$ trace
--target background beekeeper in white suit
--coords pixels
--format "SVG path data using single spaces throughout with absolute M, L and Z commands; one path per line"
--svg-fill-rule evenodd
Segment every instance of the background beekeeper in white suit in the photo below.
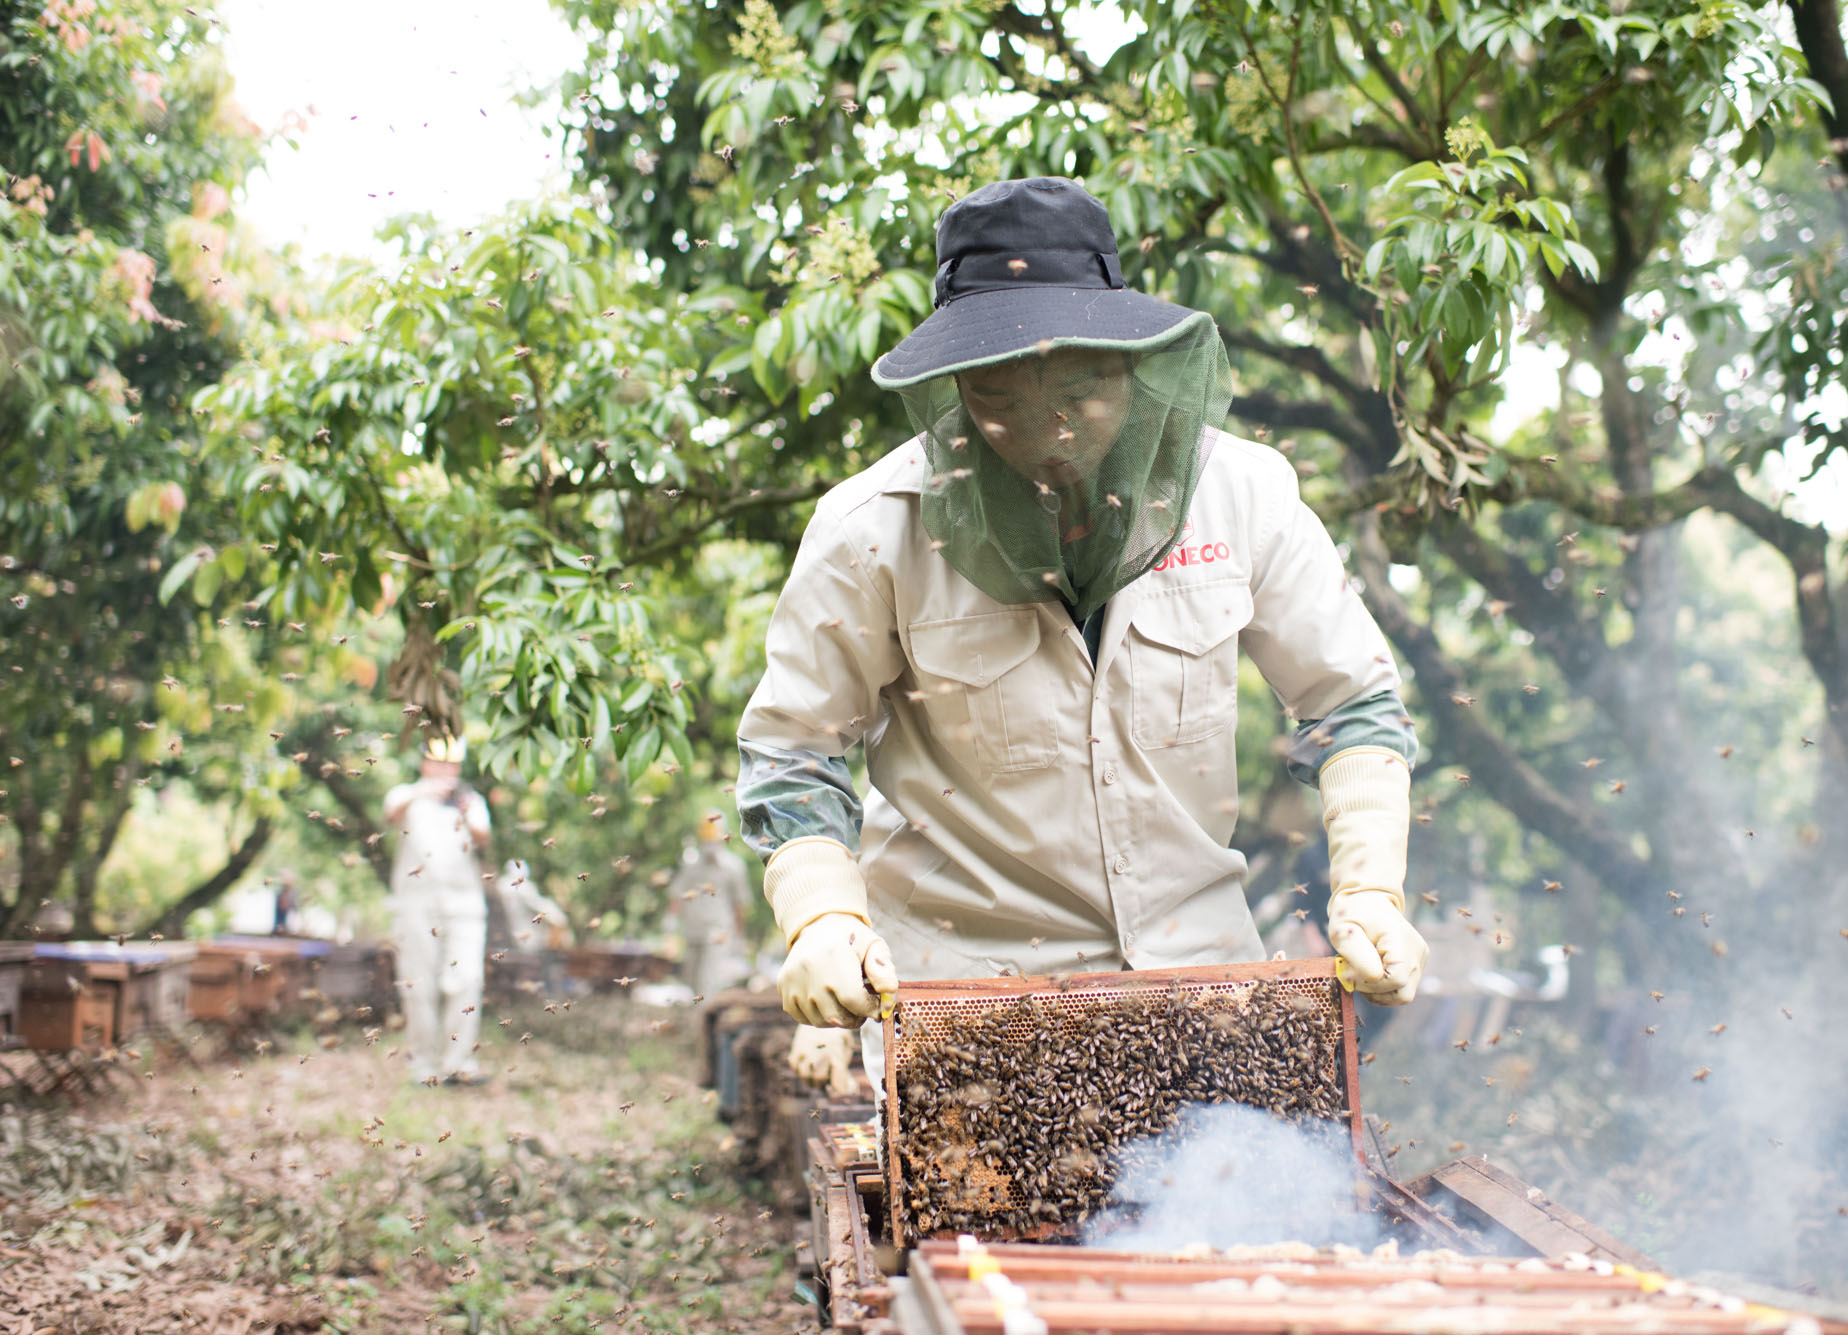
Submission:
M 459 738 L 434 742 L 425 752 L 419 780 L 392 788 L 383 803 L 386 828 L 400 836 L 391 878 L 394 937 L 413 1079 L 423 1083 L 475 1084 L 481 1080 L 475 1056 L 484 973 L 487 905 L 476 852 L 486 848 L 490 837 L 489 813 L 483 798 L 459 779 L 465 746 Z
M 688 852 L 667 890 L 669 927 L 685 940 L 684 979 L 697 995 L 708 997 L 743 980 L 751 970 L 745 940 L 744 917 L 753 890 L 743 860 L 727 847 L 728 832 L 722 813 L 708 810 L 698 823 L 695 847 Z

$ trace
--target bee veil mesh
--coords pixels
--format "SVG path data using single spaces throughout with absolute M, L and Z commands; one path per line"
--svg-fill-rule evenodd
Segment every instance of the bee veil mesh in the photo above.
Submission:
M 1053 339 L 1029 355 L 920 382 L 898 390 L 926 449 L 929 473 L 921 498 L 922 523 L 952 567 L 997 601 L 1013 604 L 1061 599 L 1080 622 L 1161 560 L 1177 541 L 1207 456 L 1206 428 L 1223 424 L 1232 393 L 1230 367 L 1213 319 L 1201 312 L 1150 343 L 1120 344 Z

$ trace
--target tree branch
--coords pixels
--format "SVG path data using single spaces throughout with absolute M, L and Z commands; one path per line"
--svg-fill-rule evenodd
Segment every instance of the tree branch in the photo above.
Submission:
M 1848 175 L 1848 48 L 1844 45 L 1843 18 L 1839 0 L 1789 0 L 1795 30 L 1810 76 L 1828 92 L 1833 107 L 1818 108 L 1830 140 L 1829 147 L 1839 171 Z M 1848 211 L 1848 197 L 1837 191 L 1837 202 Z
M 651 564 L 694 543 L 708 530 L 717 525 L 746 513 L 798 504 L 817 497 L 836 484 L 834 480 L 818 478 L 796 486 L 775 490 L 762 490 L 734 496 L 718 505 L 703 519 L 663 536 L 624 555 L 621 564 L 611 572 L 613 579 L 635 566 Z
M 1369 120 L 1355 125 L 1345 133 L 1328 135 L 1305 146 L 1303 152 L 1307 157 L 1351 149 L 1383 150 L 1398 154 L 1409 162 L 1434 160 L 1425 147 Z
M 1304 373 L 1335 390 L 1353 407 L 1359 411 L 1367 400 L 1381 398 L 1377 391 L 1348 377 L 1335 367 L 1321 347 L 1273 341 L 1253 332 L 1220 324 L 1219 331 L 1222 339 L 1228 346 L 1256 353 L 1296 371 Z
M 1623 673 L 1598 623 L 1584 619 L 1564 596 L 1548 589 L 1525 563 L 1496 545 L 1485 542 L 1472 528 L 1454 518 L 1431 529 L 1439 549 L 1494 597 L 1508 603 L 1516 621 L 1534 635 L 1536 646 L 1557 664 L 1563 674 L 1597 703 L 1609 718 L 1625 718 L 1629 702 L 1623 690 Z
M 1839 755 L 1848 756 L 1848 621 L 1838 603 L 1827 559 L 1827 530 L 1795 520 L 1744 490 L 1734 472 L 1719 466 L 1705 466 L 1676 485 L 1658 491 L 1629 494 L 1591 488 L 1560 468 L 1516 463 L 1499 482 L 1476 493 L 1480 499 L 1512 505 L 1527 501 L 1549 502 L 1589 522 L 1629 532 L 1662 528 L 1703 509 L 1726 514 L 1780 553 L 1792 570 L 1802 650 L 1826 693 L 1829 728 Z M 1513 604 L 1518 620 L 1536 634 L 1536 641 L 1576 680 L 1595 683 L 1602 675 L 1580 676 L 1601 652 L 1594 646 L 1573 647 L 1563 638 L 1549 641 L 1561 619 L 1548 609 L 1558 600 L 1504 553 L 1488 548 L 1460 525 L 1436 530 L 1440 547 L 1495 596 Z M 1390 503 L 1403 494 L 1403 481 L 1394 475 L 1377 475 L 1363 486 L 1316 508 L 1328 518 L 1353 516 Z
M 1028 16 L 1009 3 L 995 13 L 994 22 L 1002 30 L 1030 41 L 1049 41 L 1067 67 L 1078 72 L 1081 84 L 1094 88 L 1101 79 L 1101 70 L 1073 46 L 1062 25 L 1049 13 L 1043 16 Z M 1034 28 L 1033 18 L 1039 18 L 1042 26 Z
M 187 920 L 193 912 L 212 905 L 241 878 L 264 849 L 274 831 L 270 819 L 260 816 L 251 830 L 219 871 L 184 894 L 180 899 L 160 913 L 150 924 L 134 933 L 138 937 L 159 934 L 170 938 L 183 935 Z
M 324 737 L 316 736 L 305 739 L 298 752 L 303 758 L 297 762 L 304 775 L 327 790 L 347 815 L 347 833 L 359 841 L 362 854 L 383 885 L 390 887 L 391 858 L 384 848 L 383 833 L 374 820 L 373 805 L 346 777 L 337 760 L 326 754 Z
M 1425 135 L 1430 157 L 1435 157 L 1442 138 L 1412 92 L 1389 61 L 1384 58 L 1371 34 L 1365 34 L 1355 31 L 1353 35 L 1364 60 L 1381 78 L 1399 101 L 1407 119 Z
M 81 940 L 98 935 L 94 914 L 95 892 L 101 868 L 105 864 L 132 805 L 133 779 L 139 768 L 139 762 L 131 758 L 116 786 L 113 797 L 102 817 L 92 849 L 75 866 L 73 880 L 73 935 Z
M 1469 769 L 1472 780 L 1523 823 L 1582 864 L 1599 868 L 1602 879 L 1629 898 L 1660 895 L 1662 888 L 1650 863 L 1637 855 L 1622 832 L 1611 827 L 1594 812 L 1572 802 L 1511 748 L 1465 703 L 1468 691 L 1460 673 L 1444 654 L 1433 633 L 1417 621 L 1387 579 L 1386 561 L 1377 534 L 1377 520 L 1369 516 L 1359 520 L 1360 539 L 1355 545 L 1356 566 L 1366 582 L 1362 598 L 1414 671 L 1418 691 L 1443 739 Z
M 1258 55 L 1255 45 L 1248 46 L 1248 53 L 1252 66 L 1273 102 L 1278 106 L 1286 150 L 1296 182 L 1320 217 L 1334 247 L 1338 265 L 1345 275 L 1345 260 L 1360 261 L 1361 252 L 1338 227 L 1326 202 L 1311 180 L 1304 166 L 1296 132 L 1293 112 L 1304 28 L 1298 24 L 1292 44 L 1288 76 L 1284 91 L 1279 94 Z
M 1621 80 L 1614 75 L 1590 89 L 1572 104 L 1546 121 L 1543 125 L 1516 141 L 1517 146 L 1524 147 L 1544 139 L 1560 126 L 1568 123 L 1604 100 L 1621 86 Z
M 1315 401 L 1289 401 L 1267 392 L 1235 396 L 1230 405 L 1231 415 L 1274 429 L 1299 429 L 1320 431 L 1335 437 L 1358 458 L 1370 458 L 1373 444 L 1371 435 L 1364 424 L 1328 403 Z

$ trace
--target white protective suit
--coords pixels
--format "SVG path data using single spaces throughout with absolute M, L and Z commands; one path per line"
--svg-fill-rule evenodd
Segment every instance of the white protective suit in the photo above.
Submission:
M 889 945 L 901 979 L 1175 966 L 1259 959 L 1265 954 L 1244 898 L 1245 857 L 1231 845 L 1238 816 L 1234 746 L 1239 652 L 1244 649 L 1295 720 L 1323 719 L 1352 701 L 1398 690 L 1399 676 L 1385 639 L 1362 604 L 1323 525 L 1300 500 L 1291 464 L 1273 449 L 1212 430 L 1212 447 L 1180 541 L 1164 561 L 1109 599 L 1094 664 L 1079 629 L 1059 602 L 1004 604 L 984 593 L 934 552 L 918 516 L 926 453 L 915 439 L 833 490 L 819 504 L 767 633 L 767 669 L 738 727 L 741 744 L 836 758 L 864 738 L 869 782 L 858 854 L 872 923 Z
M 540 890 L 532 879 L 530 869 L 522 859 L 511 859 L 503 867 L 496 884 L 508 938 L 514 951 L 537 953 L 551 945 L 554 934 L 568 938 L 570 925 L 568 917 L 559 905 Z
M 392 788 L 383 807 L 388 827 L 401 833 L 391 880 L 395 945 L 413 1079 L 474 1078 L 485 963 L 487 904 L 475 851 L 486 845 L 490 832 L 488 809 L 480 794 L 460 786 L 446 799 L 439 784 L 426 779 Z
M 686 855 L 668 888 L 669 914 L 675 919 L 686 946 L 684 979 L 696 994 L 709 997 L 740 982 L 749 974 L 750 962 L 740 926 L 753 892 L 744 861 L 718 840 L 702 841 Z

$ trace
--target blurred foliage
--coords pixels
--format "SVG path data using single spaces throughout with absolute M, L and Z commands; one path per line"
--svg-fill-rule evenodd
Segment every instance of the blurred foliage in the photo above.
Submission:
M 231 536 L 200 472 L 190 397 L 236 358 L 238 331 L 264 317 L 269 267 L 228 218 L 229 195 L 262 147 L 237 108 L 206 17 L 162 0 L 108 6 L 65 1 L 0 7 L 0 342 L 6 351 L 0 393 L 0 573 L 6 587 L 0 623 L 6 678 L 0 701 L 0 746 L 9 755 L 5 890 L 0 893 L 0 934 L 20 934 L 46 898 L 71 898 L 80 930 L 93 932 L 96 877 L 137 788 L 187 776 L 214 792 L 259 804 L 280 779 L 250 740 L 287 708 L 288 691 L 214 633 L 240 612 L 210 618 L 211 586 L 196 584 L 197 599 L 169 602 L 177 577 Z M 203 773 L 198 760 L 217 746 L 218 764 Z

